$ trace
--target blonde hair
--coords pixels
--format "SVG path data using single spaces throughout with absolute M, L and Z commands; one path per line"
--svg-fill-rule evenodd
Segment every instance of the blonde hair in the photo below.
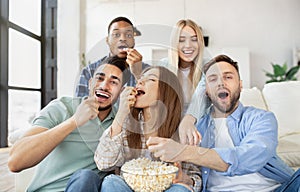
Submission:
M 190 70 L 189 79 L 191 80 L 193 87 L 193 92 L 201 78 L 202 74 L 202 64 L 204 45 L 204 41 L 202 31 L 200 27 L 193 21 L 188 19 L 185 20 L 179 20 L 176 24 L 175 28 L 172 33 L 171 38 L 171 48 L 169 51 L 169 63 L 171 66 L 173 72 L 178 75 L 178 68 L 180 67 L 180 63 L 178 51 L 178 46 L 180 37 L 180 33 L 185 26 L 188 26 L 192 28 L 195 32 L 197 36 L 197 40 L 199 47 L 199 52 Z

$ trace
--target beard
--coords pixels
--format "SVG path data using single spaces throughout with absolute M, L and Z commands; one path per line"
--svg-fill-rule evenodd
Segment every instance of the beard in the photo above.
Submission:
M 99 111 L 104 111 L 109 109 L 113 107 L 112 106 L 111 104 L 103 107 L 99 107 L 98 110 Z
M 221 112 L 225 114 L 232 113 L 235 109 L 239 100 L 240 96 L 240 93 L 241 89 L 239 88 L 238 90 L 234 91 L 228 104 L 225 105 L 219 102 L 218 101 L 218 97 L 213 97 L 210 95 L 208 95 L 208 97 L 211 102 L 214 106 L 215 107 Z

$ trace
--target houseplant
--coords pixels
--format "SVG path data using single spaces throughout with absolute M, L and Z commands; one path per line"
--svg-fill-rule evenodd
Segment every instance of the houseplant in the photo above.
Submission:
M 272 79 L 266 81 L 266 85 L 268 83 L 274 82 L 289 81 L 293 81 L 297 80 L 297 79 L 296 75 L 300 68 L 300 66 L 294 66 L 289 69 L 288 68 L 287 64 L 285 62 L 282 66 L 278 64 L 271 63 L 271 64 L 273 68 L 273 73 L 272 73 L 265 71 L 266 76 Z

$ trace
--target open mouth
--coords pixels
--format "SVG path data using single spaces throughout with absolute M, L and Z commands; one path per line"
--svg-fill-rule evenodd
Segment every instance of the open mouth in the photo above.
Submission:
M 142 90 L 137 90 L 137 96 L 144 95 L 146 93 Z
M 194 52 L 191 50 L 186 50 L 182 51 L 184 54 L 192 54 Z
M 110 95 L 103 92 L 104 91 L 96 90 L 95 93 L 96 97 L 104 99 L 109 99 L 110 97 Z
M 122 46 L 118 46 L 118 49 L 124 49 L 129 47 L 125 45 L 120 45 Z
M 226 92 L 220 92 L 218 95 L 218 96 L 220 99 L 224 99 L 230 95 Z

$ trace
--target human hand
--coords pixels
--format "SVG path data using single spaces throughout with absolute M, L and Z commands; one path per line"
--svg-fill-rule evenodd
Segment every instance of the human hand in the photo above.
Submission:
M 133 87 L 128 86 L 124 88 L 121 93 L 120 96 L 119 108 L 115 119 L 117 120 L 120 125 L 123 124 L 124 119 L 125 119 L 130 112 L 130 108 L 133 107 L 136 101 L 136 96 L 137 92 L 135 88 Z
M 174 178 L 173 183 L 176 183 L 181 184 L 190 189 L 189 185 L 190 186 L 193 185 L 193 181 L 190 176 L 189 176 L 185 173 L 183 172 L 181 162 L 176 162 L 175 161 L 174 166 L 178 167 L 178 172 L 175 179 Z
M 136 99 L 136 97 L 135 97 L 137 93 L 136 89 L 133 87 L 131 87 L 127 86 L 129 87 L 124 87 L 120 95 L 119 109 L 115 117 L 111 127 L 111 137 L 118 134 L 122 131 L 123 123 L 124 125 L 125 120 L 130 112 L 130 108 L 134 106 Z
M 129 114 L 131 106 L 132 107 L 133 107 L 136 101 L 136 96 L 137 92 L 135 87 L 127 86 L 122 91 L 120 95 L 120 102 L 118 112 L 120 111 L 121 112 L 125 115 Z
M 168 162 L 172 162 L 183 161 L 183 157 L 181 156 L 182 152 L 186 149 L 187 145 L 184 145 L 174 141 L 174 140 L 168 138 L 156 137 L 149 137 L 149 138 L 146 143 L 150 152 L 152 152 L 154 156 L 160 158 L 160 160 Z
M 75 114 L 71 117 L 75 120 L 77 127 L 81 126 L 87 122 L 88 120 L 95 119 L 98 115 L 99 113 L 98 109 L 100 105 L 96 98 L 93 96 L 91 97 L 89 97 L 81 102 L 81 103 L 77 108 Z
M 131 72 L 135 77 L 137 81 L 140 77 L 142 70 L 142 56 L 136 49 L 130 48 L 126 48 L 127 56 L 126 62 L 129 64 L 130 70 Z
M 202 137 L 200 133 L 197 130 L 197 129 L 194 124 L 195 120 L 195 119 L 193 116 L 189 115 L 185 115 L 181 122 L 180 121 L 179 128 L 178 126 L 179 132 L 180 142 L 183 144 L 194 145 L 198 145 L 200 142 Z

